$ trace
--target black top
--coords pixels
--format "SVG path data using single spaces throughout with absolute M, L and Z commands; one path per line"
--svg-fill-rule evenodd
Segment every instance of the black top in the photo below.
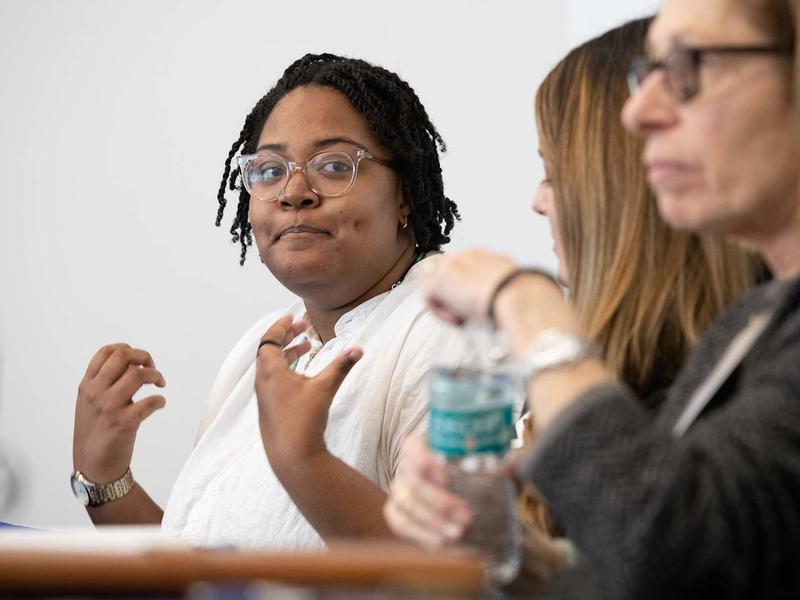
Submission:
M 612 385 L 591 389 L 544 431 L 518 468 L 522 478 L 533 482 L 545 497 L 567 534 L 586 556 L 588 565 L 573 573 L 568 572 L 550 589 L 554 596 L 580 598 L 800 598 L 800 280 L 763 284 L 744 296 L 719 318 L 695 349 L 655 415 L 648 414 L 627 387 Z M 682 437 L 676 437 L 671 431 L 695 389 L 702 384 L 734 337 L 746 326 L 751 316 L 766 310 L 775 310 L 771 324 Z

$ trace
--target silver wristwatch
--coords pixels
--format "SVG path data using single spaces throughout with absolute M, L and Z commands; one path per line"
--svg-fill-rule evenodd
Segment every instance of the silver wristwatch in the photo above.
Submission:
M 540 331 L 533 339 L 523 359 L 523 366 L 525 374 L 528 378 L 533 378 L 539 373 L 550 370 L 568 368 L 589 357 L 599 358 L 601 354 L 597 346 L 585 338 L 576 335 L 557 328 L 551 328 Z
M 135 484 L 130 468 L 128 468 L 121 478 L 106 484 L 98 484 L 91 482 L 78 470 L 73 473 L 70 480 L 72 491 L 76 498 L 85 506 L 98 506 L 120 498 L 129 493 Z

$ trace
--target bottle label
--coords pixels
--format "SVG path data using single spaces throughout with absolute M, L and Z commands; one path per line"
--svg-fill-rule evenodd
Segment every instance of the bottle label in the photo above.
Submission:
M 429 444 L 434 451 L 447 456 L 463 456 L 480 453 L 504 453 L 508 448 L 513 436 L 513 419 L 512 408 L 509 403 L 480 409 L 464 410 L 450 410 L 435 406 L 430 407 Z

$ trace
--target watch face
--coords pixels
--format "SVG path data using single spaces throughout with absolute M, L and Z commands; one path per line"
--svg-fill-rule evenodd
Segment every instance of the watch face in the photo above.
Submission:
M 71 485 L 73 492 L 75 496 L 84 506 L 88 505 L 90 500 L 88 492 L 84 484 L 73 474 L 71 477 Z

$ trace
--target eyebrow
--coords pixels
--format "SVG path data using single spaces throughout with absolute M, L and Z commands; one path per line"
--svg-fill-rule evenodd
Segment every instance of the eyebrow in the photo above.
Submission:
M 316 150 L 325 148 L 334 145 L 344 143 L 362 148 L 365 146 L 361 143 L 346 137 L 334 137 L 330 138 L 326 138 L 313 142 L 312 147 Z M 287 144 L 281 143 L 275 143 L 271 144 L 261 144 L 256 150 L 257 153 L 263 150 L 269 150 L 275 152 L 285 152 L 287 148 Z
M 697 35 L 702 37 L 706 34 L 683 30 L 672 34 L 667 41 L 666 51 L 668 52 L 677 48 L 686 48 L 693 47 L 697 45 L 703 45 L 704 42 L 695 40 Z M 646 55 L 651 57 L 657 54 L 654 50 L 652 40 L 649 36 L 645 39 L 644 50 Z

